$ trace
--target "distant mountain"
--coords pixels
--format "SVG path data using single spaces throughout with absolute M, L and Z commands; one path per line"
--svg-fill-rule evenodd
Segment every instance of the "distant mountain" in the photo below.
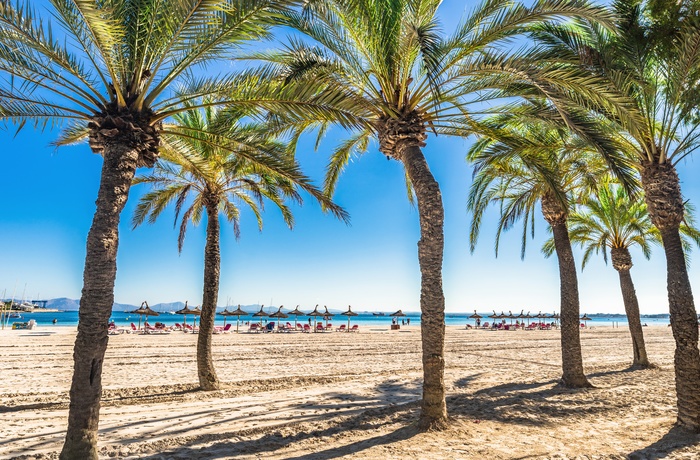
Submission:
M 179 302 L 162 303 L 151 305 L 152 309 L 158 312 L 177 311 L 185 307 L 185 303 L 178 301 Z
M 46 304 L 46 308 L 52 309 L 56 309 L 66 311 L 77 311 L 79 308 L 79 300 L 72 299 L 66 298 L 57 298 L 48 300 Z
M 56 309 L 64 311 L 75 311 L 79 310 L 79 299 L 59 298 L 47 300 L 46 308 L 52 309 Z M 113 306 L 113 310 L 120 311 L 130 311 L 138 308 L 137 306 L 126 304 L 115 303 Z

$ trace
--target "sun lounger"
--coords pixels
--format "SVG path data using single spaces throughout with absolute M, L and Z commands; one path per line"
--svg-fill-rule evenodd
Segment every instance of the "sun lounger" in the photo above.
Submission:
M 319 323 L 316 326 L 316 332 L 325 332 L 325 328 L 324 328 L 323 324 Z
M 213 333 L 217 334 L 222 333 L 226 333 L 231 329 L 232 323 L 231 325 L 230 323 L 225 326 L 215 326 Z
M 335 330 L 338 332 L 346 332 L 346 325 L 342 324 L 344 325 L 342 325 Z
M 332 331 L 333 329 L 333 327 L 331 323 L 328 323 L 325 327 L 325 331 Z
M 347 331 L 352 332 L 359 332 L 359 326 L 356 324 L 355 324 Z
M 311 328 L 308 324 L 304 324 L 303 327 L 303 332 L 309 333 L 311 332 Z
M 249 332 L 260 332 L 259 325 L 258 323 L 251 323 L 249 327 L 248 333 Z

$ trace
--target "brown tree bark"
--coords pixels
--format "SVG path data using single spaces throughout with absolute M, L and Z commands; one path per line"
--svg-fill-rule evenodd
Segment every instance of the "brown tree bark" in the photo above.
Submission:
M 638 301 L 630 272 L 632 265 L 632 260 L 628 248 L 611 248 L 612 266 L 618 271 L 623 300 L 633 344 L 633 366 L 648 368 L 652 366 L 648 359 L 646 351 L 640 316 Z
M 667 263 L 667 286 L 669 302 L 670 321 L 676 345 L 674 357 L 678 415 L 677 424 L 695 431 L 700 431 L 700 352 L 698 348 L 698 320 L 679 232 L 684 211 L 679 179 L 672 163 L 649 162 L 643 165 L 641 175 L 645 198 L 652 222 L 659 230 L 661 234 Z
M 561 340 L 563 373 L 561 383 L 564 387 L 575 388 L 584 388 L 593 386 L 588 382 L 583 369 L 580 336 L 580 306 L 576 268 L 566 223 L 567 213 L 553 196 L 545 195 L 541 201 L 543 215 L 545 219 L 551 226 L 559 265 L 560 281 Z
M 444 379 L 444 346 L 445 334 L 444 311 L 445 302 L 442 285 L 442 269 L 444 245 L 444 212 L 440 190 L 418 145 L 407 145 L 400 150 L 400 160 L 403 162 L 417 198 L 421 233 L 421 238 L 418 244 L 418 254 L 421 273 L 421 292 L 420 303 L 422 316 L 421 321 L 422 354 L 424 378 L 422 407 L 419 425 L 424 429 L 444 429 L 447 425 L 446 393 Z
M 74 348 L 74 371 L 71 388 L 67 435 L 60 456 L 62 460 L 85 459 L 98 459 L 97 438 L 101 393 L 101 378 L 103 362 L 108 340 L 108 323 L 114 301 L 114 289 L 116 274 L 116 261 L 120 215 L 126 203 L 138 161 L 138 151 L 123 144 L 114 143 L 105 145 L 103 155 L 104 159 L 94 218 L 88 235 L 84 274 L 84 283 L 80 305 L 78 331 Z
M 218 212 L 218 201 L 213 198 L 209 198 L 206 205 L 207 217 L 207 234 L 205 250 L 203 296 L 199 335 L 197 345 L 197 365 L 200 388 L 206 391 L 219 390 L 220 384 L 214 366 L 212 356 L 212 336 L 214 328 L 216 308 L 218 298 L 220 271 L 220 228 Z

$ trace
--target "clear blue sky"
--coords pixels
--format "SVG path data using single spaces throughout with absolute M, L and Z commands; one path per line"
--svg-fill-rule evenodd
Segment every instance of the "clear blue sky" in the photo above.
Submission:
M 368 154 L 351 163 L 341 180 L 334 199 L 352 215 L 350 227 L 322 213 L 311 200 L 295 210 L 296 227 L 289 232 L 277 210 L 267 207 L 263 232 L 259 232 L 250 213 L 243 216 L 241 239 L 237 243 L 230 228 L 223 224 L 220 306 L 230 297 L 233 304 L 300 305 L 302 309 L 318 304 L 340 309 L 350 304 L 355 310 L 419 310 L 420 275 L 417 257 L 418 215 L 406 198 L 403 172 L 399 164 L 380 155 L 374 145 Z M 27 298 L 80 297 L 86 238 L 92 219 L 102 160 L 85 145 L 54 150 L 49 144 L 56 132 L 39 133 L 27 128 L 16 136 L 12 129 L 0 132 L 0 169 L 4 178 L 0 191 L 0 290 L 20 297 L 26 284 Z M 469 254 L 466 200 L 472 171 L 463 158 L 471 141 L 430 136 L 425 152 L 431 168 L 441 186 L 446 214 L 445 237 L 444 287 L 447 312 L 503 310 L 558 311 L 559 297 L 558 267 L 555 259 L 544 259 L 539 250 L 547 234 L 544 220 L 537 221 L 537 238 L 529 243 L 525 261 L 520 260 L 520 236 L 517 230 L 504 235 L 498 260 L 493 255 L 495 209 L 487 217 L 476 252 Z M 150 304 L 186 300 L 195 305 L 201 303 L 205 225 L 190 228 L 182 254 L 178 256 L 172 209 L 165 212 L 158 223 L 131 230 L 130 219 L 138 199 L 146 188 L 134 187 L 122 218 L 115 297 L 116 302 L 137 304 L 146 299 Z M 579 276 L 582 311 L 624 313 L 617 274 L 611 266 L 605 266 L 601 258 L 595 258 Z M 633 250 L 633 274 L 642 313 L 667 313 L 665 262 L 661 248 L 656 248 L 650 262 Z M 327 135 L 319 151 L 315 152 L 307 141 L 298 156 L 307 174 L 320 182 L 328 153 L 343 133 L 334 131 Z M 690 159 L 678 167 L 685 197 L 697 205 L 700 201 L 700 190 L 691 179 L 698 176 L 698 163 Z M 465 12 L 464 2 L 454 0 L 444 2 L 441 12 L 447 32 Z M 689 273 L 697 296 L 700 292 L 699 272 L 694 262 Z M 581 251 L 574 252 L 580 264 Z

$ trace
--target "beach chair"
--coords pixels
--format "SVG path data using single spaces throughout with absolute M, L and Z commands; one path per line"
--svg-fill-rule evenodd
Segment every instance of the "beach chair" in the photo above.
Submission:
M 183 330 L 183 328 L 181 324 L 179 323 L 175 323 L 175 330 L 179 330 L 179 331 Z
M 259 326 L 258 323 L 251 323 L 249 327 L 248 333 L 249 332 L 260 332 Z
M 359 332 L 359 326 L 356 324 L 355 324 L 347 331 L 350 332 Z
M 344 324 L 342 325 L 335 330 L 338 332 L 346 332 L 346 325 Z
M 484 329 L 488 329 L 490 325 L 489 322 L 485 322 L 481 327 Z
M 316 326 L 316 332 L 325 332 L 325 329 L 322 323 L 318 323 Z
M 333 328 L 332 323 L 328 323 L 325 327 L 325 331 L 333 331 Z
M 137 331 L 138 329 L 134 323 L 132 321 L 131 326 L 131 330 L 133 331 Z
M 308 324 L 304 324 L 303 327 L 303 332 L 309 333 L 311 332 L 311 328 Z

